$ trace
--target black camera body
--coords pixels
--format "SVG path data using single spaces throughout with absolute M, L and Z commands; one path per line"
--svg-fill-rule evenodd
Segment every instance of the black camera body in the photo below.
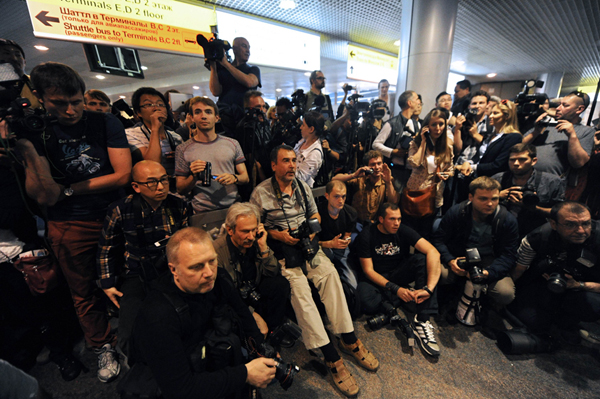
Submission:
M 205 59 L 205 67 L 210 70 L 209 62 L 222 60 L 225 55 L 231 63 L 231 59 L 228 53 L 228 51 L 232 48 L 229 42 L 225 40 L 218 39 L 217 34 L 213 32 L 213 38 L 208 39 L 199 33 L 196 38 L 198 44 L 203 48 Z
M 369 168 L 369 169 L 364 170 L 364 174 L 367 176 L 372 175 L 375 173 L 373 168 Z
M 540 200 L 536 192 L 535 187 L 529 184 L 525 184 L 527 185 L 511 190 L 512 191 L 518 191 L 522 192 L 522 201 L 525 206 L 535 206 L 539 204 Z
M 465 117 L 467 124 L 471 125 L 476 122 L 475 121 L 477 117 L 478 113 L 478 110 L 476 109 L 467 109 L 465 112 Z
M 11 102 L 8 108 L 0 109 L 0 119 L 6 119 L 11 132 L 15 135 L 17 139 L 31 139 L 42 134 L 52 119 L 41 109 L 36 109 L 31 112 L 31 102 L 26 98 L 17 98 Z
M 469 273 L 470 279 L 474 284 L 484 284 L 486 279 L 481 266 L 481 257 L 477 249 L 478 248 L 467 248 L 465 255 L 465 259 L 460 259 L 456 262 L 460 268 L 467 271 Z
M 298 244 L 302 252 L 303 256 L 306 261 L 312 260 L 317 253 L 318 249 L 313 248 L 310 237 L 311 234 L 320 232 L 322 230 L 317 218 L 313 218 L 304 221 L 297 229 L 289 232 L 291 237 L 301 240 Z
M 387 301 L 382 301 L 381 305 L 385 312 L 374 316 L 369 319 L 367 319 L 367 323 L 371 330 L 374 331 L 380 329 L 386 325 L 390 323 L 393 317 L 397 316 L 396 308 L 391 303 Z
M 279 381 L 281 387 L 286 390 L 292 385 L 294 377 L 301 370 L 295 363 L 285 363 L 282 359 L 277 357 L 277 349 L 285 337 L 289 337 L 294 341 L 300 338 L 302 331 L 299 326 L 291 322 L 286 322 L 274 330 L 268 337 L 265 343 L 261 344 L 260 351 L 261 355 L 276 360 L 275 378 Z
M 550 116 L 548 115 L 536 123 L 540 126 L 543 127 L 556 126 L 558 123 L 558 121 Z
M 565 292 L 567 288 L 567 274 L 577 281 L 584 281 L 583 271 L 587 268 L 592 268 L 597 263 L 597 257 L 593 252 L 586 248 L 582 248 L 580 255 L 576 260 L 568 263 L 560 260 L 556 260 L 551 257 L 547 257 L 542 263 L 542 270 L 546 269 L 549 276 L 547 283 L 547 287 L 552 293 L 561 294 Z
M 243 299 L 250 302 L 255 308 L 261 298 L 261 296 L 257 289 L 256 285 L 251 281 L 244 281 L 239 289 L 240 294 Z

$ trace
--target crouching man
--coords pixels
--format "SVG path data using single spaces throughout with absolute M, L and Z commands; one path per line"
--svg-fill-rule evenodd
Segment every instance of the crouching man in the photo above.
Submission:
M 150 293 L 141 307 L 134 329 L 135 362 L 148 366 L 164 398 L 197 398 L 199 394 L 204 398 L 234 398 L 250 386 L 264 388 L 274 378 L 276 361 L 268 358 L 258 358 L 244 364 L 240 344 L 251 338 L 259 344 L 264 341 L 248 308 L 243 302 L 226 271 L 217 267 L 217 256 L 211 238 L 204 230 L 192 226 L 178 231 L 171 237 L 167 246 L 167 255 L 170 273 L 159 278 L 156 285 L 156 290 Z M 241 329 L 231 328 L 235 321 L 240 321 Z

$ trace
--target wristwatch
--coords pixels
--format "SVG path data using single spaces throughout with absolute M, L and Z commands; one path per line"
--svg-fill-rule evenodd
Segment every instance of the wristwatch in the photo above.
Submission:
M 585 283 L 581 281 L 579 283 L 579 288 L 580 290 L 584 290 L 585 288 Z
M 69 197 L 73 195 L 74 193 L 74 192 L 70 185 L 67 186 L 66 185 L 63 192 L 66 197 Z
M 269 249 L 268 247 L 266 251 L 259 252 L 259 255 L 262 256 L 263 256 L 269 253 L 270 250 Z
M 431 296 L 433 295 L 432 291 L 427 287 L 429 286 L 425 286 L 421 289 L 424 290 Z

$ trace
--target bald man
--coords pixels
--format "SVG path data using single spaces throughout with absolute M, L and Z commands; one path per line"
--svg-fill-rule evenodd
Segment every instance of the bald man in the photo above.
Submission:
M 239 110 L 243 110 L 243 97 L 245 92 L 249 90 L 256 90 L 257 87 L 261 87 L 260 74 L 260 69 L 256 66 L 247 65 L 250 55 L 250 46 L 249 41 L 242 37 L 234 38 L 233 45 L 234 61 L 230 64 L 226 55 L 220 60 L 211 60 L 209 63 L 211 72 L 210 76 L 209 85 L 210 90 L 213 95 L 218 96 L 219 109 L 224 104 L 231 106 L 235 105 Z
M 134 320 L 147 291 L 147 284 L 166 270 L 166 262 L 162 261 L 164 257 L 164 249 L 169 237 L 178 230 L 188 225 L 188 217 L 191 213 L 187 203 L 175 196 L 169 194 L 169 181 L 167 173 L 162 165 L 155 161 L 145 160 L 134 165 L 132 172 L 132 186 L 135 193 L 113 203 L 109 207 L 104 223 L 97 256 L 97 266 L 101 288 L 114 305 L 120 309 L 118 335 L 118 343 L 124 354 L 129 355 L 129 347 L 128 343 Z

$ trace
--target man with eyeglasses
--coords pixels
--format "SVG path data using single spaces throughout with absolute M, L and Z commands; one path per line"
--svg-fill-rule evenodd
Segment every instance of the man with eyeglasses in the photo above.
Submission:
M 582 167 L 589 161 L 594 145 L 594 137 L 595 131 L 593 127 L 582 125 L 580 115 L 585 111 L 590 101 L 588 95 L 579 91 L 575 91 L 562 98 L 559 106 L 556 111 L 557 123 L 548 125 L 540 122 L 549 114 L 544 113 L 538 117 L 533 129 L 526 133 L 523 139 L 523 143 L 536 145 L 539 160 L 535 169 L 557 175 L 567 181 L 568 186 L 577 186 L 577 173 L 571 173 L 570 169 L 578 169 Z
M 315 70 L 310 74 L 309 80 L 311 87 L 306 96 L 305 110 L 309 110 L 317 105 L 315 101 L 322 104 L 320 111 L 323 115 L 326 121 L 325 125 L 329 130 L 334 120 L 333 108 L 330 97 L 326 94 L 322 94 L 322 90 L 326 84 L 326 78 L 321 70 Z M 318 97 L 323 97 L 323 100 L 317 100 Z
M 24 157 L 27 194 L 41 205 L 46 206 L 48 213 L 48 237 L 70 289 L 75 308 L 88 346 L 94 349 L 98 356 L 98 379 L 103 382 L 113 381 L 121 370 L 114 349 L 117 339 L 111 331 L 106 314 L 102 297 L 96 285 L 95 257 L 102 227 L 102 221 L 110 204 L 119 198 L 118 190 L 129 183 L 131 172 L 131 155 L 123 126 L 113 114 L 89 112 L 84 110 L 85 83 L 76 71 L 64 64 L 49 62 L 36 66 L 32 71 L 31 76 L 35 94 L 49 115 L 56 118 L 56 122 L 49 125 L 44 135 L 33 136 L 18 139 L 17 147 Z
M 517 286 L 516 297 L 510 309 L 527 327 L 531 333 L 550 339 L 552 325 L 558 327 L 561 337 L 569 343 L 576 343 L 580 341 L 579 322 L 594 322 L 600 318 L 600 234 L 600 222 L 592 220 L 589 207 L 576 202 L 568 201 L 557 204 L 552 208 L 549 222 L 530 233 L 523 239 L 518 250 L 517 265 L 512 274 Z
M 148 291 L 148 283 L 167 270 L 166 263 L 161 261 L 168 238 L 178 230 L 188 225 L 188 218 L 191 212 L 186 202 L 169 193 L 169 178 L 164 167 L 155 161 L 145 160 L 134 165 L 132 173 L 133 180 L 131 184 L 135 193 L 111 204 L 105 217 L 96 259 L 100 286 L 106 295 L 119 310 L 118 344 L 125 355 L 129 356 L 129 339 L 132 333 L 133 322 Z
M 181 136 L 169 128 L 166 124 L 168 117 L 168 104 L 163 94 L 151 87 L 141 87 L 135 91 L 132 97 L 132 108 L 141 121 L 136 126 L 126 129 L 127 138 L 131 149 L 134 164 L 142 160 L 150 160 L 161 163 L 165 168 L 172 179 L 171 184 L 171 192 L 175 192 L 174 180 L 175 158 L 175 148 L 183 142 Z

